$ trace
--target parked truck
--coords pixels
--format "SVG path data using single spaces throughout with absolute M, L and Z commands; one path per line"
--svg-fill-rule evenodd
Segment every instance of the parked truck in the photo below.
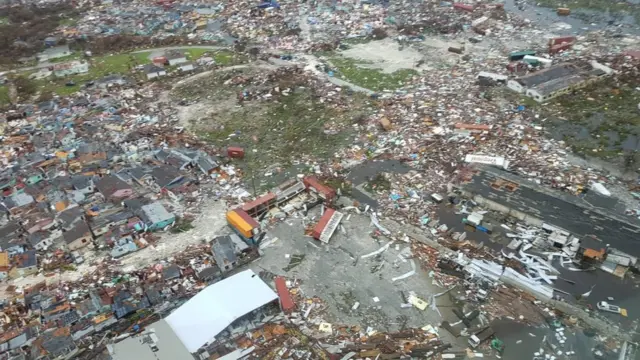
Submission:
M 493 329 L 489 326 L 488 326 L 470 336 L 470 337 L 468 341 L 469 345 L 473 348 L 475 348 L 478 346 L 483 342 L 492 337 L 495 333 Z

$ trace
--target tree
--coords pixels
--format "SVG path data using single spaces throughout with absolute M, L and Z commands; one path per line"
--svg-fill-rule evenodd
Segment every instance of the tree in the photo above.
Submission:
M 28 78 L 24 76 L 18 76 L 13 79 L 13 83 L 16 89 L 17 94 L 20 99 L 26 99 L 36 93 L 37 89 L 37 84 L 33 80 Z

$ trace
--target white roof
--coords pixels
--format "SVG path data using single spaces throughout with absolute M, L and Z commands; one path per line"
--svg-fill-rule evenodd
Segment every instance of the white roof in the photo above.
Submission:
M 212 342 L 216 336 L 237 319 L 266 304 L 277 299 L 277 294 L 251 270 L 246 270 L 207 287 L 180 307 L 167 317 L 166 321 L 191 354 L 207 343 Z

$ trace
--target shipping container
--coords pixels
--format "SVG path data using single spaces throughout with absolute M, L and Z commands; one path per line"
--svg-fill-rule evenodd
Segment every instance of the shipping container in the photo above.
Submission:
M 547 58 L 532 56 L 528 55 L 523 58 L 525 62 L 533 66 L 539 66 L 539 65 L 546 68 L 546 67 L 550 67 L 552 64 L 552 60 Z
M 566 16 L 570 15 L 571 11 L 569 8 L 557 8 L 557 14 L 561 16 Z
M 463 48 L 455 47 L 450 47 L 449 46 L 448 51 L 451 52 L 458 54 L 462 54 L 464 51 L 464 49 Z
M 245 152 L 243 148 L 239 147 L 228 147 L 227 150 L 227 156 L 231 158 L 235 158 L 240 159 L 244 158 L 245 154 Z
M 491 129 L 491 125 L 481 124 L 473 124 L 457 123 L 454 125 L 456 129 L 461 130 L 465 130 L 471 132 L 479 132 L 490 131 Z
M 241 209 L 236 209 L 228 212 L 226 216 L 227 220 L 229 224 L 238 234 L 242 236 L 246 239 L 252 239 L 254 235 L 258 232 L 259 224 L 245 212 Z
M 563 51 L 571 49 L 573 45 L 573 43 L 560 43 L 562 44 L 555 45 L 549 48 L 549 54 L 556 54 Z
M 154 57 L 152 60 L 153 63 L 156 64 L 164 65 L 165 64 L 168 62 L 167 58 L 163 56 L 158 56 L 160 57 Z
M 303 178 L 303 182 L 309 191 L 316 193 L 325 201 L 330 202 L 334 200 L 336 196 L 336 191 L 333 189 L 323 184 L 314 176 L 308 176 Z
M 391 122 L 385 117 L 381 117 L 383 118 L 380 118 L 379 122 L 381 126 L 384 130 L 391 130 Z
M 549 39 L 548 46 L 550 47 L 563 43 L 571 43 L 577 41 L 577 38 L 574 36 L 561 36 L 563 37 L 558 37 Z
M 526 50 L 522 51 L 517 51 L 510 53 L 509 58 L 510 61 L 518 61 L 523 59 L 525 57 L 523 56 L 529 55 L 533 56 L 537 53 L 535 51 L 529 50 Z
M 280 204 L 296 196 L 302 192 L 306 189 L 305 184 L 297 179 L 292 179 L 280 185 L 274 190 L 276 194 L 277 203 Z
M 489 72 L 485 72 L 483 71 L 479 73 L 477 77 L 480 78 L 490 79 L 495 81 L 497 82 L 506 83 L 508 79 L 508 76 Z
M 250 202 L 246 203 L 241 207 L 249 216 L 254 217 L 258 217 L 264 213 L 264 212 L 268 211 L 277 205 L 276 195 L 270 192 Z
M 465 162 L 470 163 L 478 163 L 497 166 L 506 169 L 508 168 L 509 161 L 503 157 L 499 157 L 482 155 L 469 154 L 465 156 Z
M 284 313 L 289 314 L 294 310 L 296 306 L 293 300 L 285 281 L 284 277 L 277 276 L 274 281 L 277 293 L 280 301 L 281 309 Z
M 327 243 L 335 231 L 342 220 L 343 214 L 330 208 L 327 208 L 322 216 L 319 221 L 314 228 L 312 235 L 314 239 Z
M 473 5 L 466 4 L 462 3 L 454 3 L 453 6 L 456 9 L 462 10 L 470 12 L 473 12 L 474 8 Z

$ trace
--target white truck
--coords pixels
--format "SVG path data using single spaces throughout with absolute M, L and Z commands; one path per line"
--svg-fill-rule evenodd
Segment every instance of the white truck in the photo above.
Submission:
M 473 348 L 475 348 L 478 346 L 483 342 L 491 337 L 495 334 L 495 332 L 489 325 L 481 330 L 470 336 L 468 340 L 469 345 Z

